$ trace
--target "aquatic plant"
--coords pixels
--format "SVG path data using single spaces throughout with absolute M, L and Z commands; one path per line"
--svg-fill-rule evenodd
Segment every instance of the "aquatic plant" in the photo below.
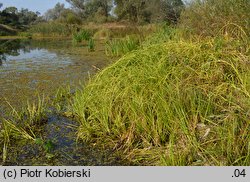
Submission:
M 91 39 L 93 38 L 89 39 L 88 46 L 88 50 L 89 52 L 93 52 L 95 49 L 95 44 L 93 39 Z
M 48 153 L 52 152 L 52 151 L 55 147 L 55 145 L 53 141 L 49 140 L 45 141 L 44 139 L 40 138 L 36 138 L 35 140 L 35 144 L 39 145 L 43 147 L 46 153 Z
M 111 56 L 120 56 L 125 54 L 129 52 L 138 48 L 140 44 L 140 37 L 136 35 L 132 35 L 134 36 L 126 36 L 125 38 L 119 39 L 113 39 L 109 41 L 106 42 L 105 49 L 106 55 Z
M 46 114 L 47 110 L 47 106 L 44 97 L 42 97 L 42 99 L 39 95 L 38 98 L 37 103 L 30 103 L 28 102 L 26 107 L 24 107 L 21 111 L 17 111 L 14 107 L 9 104 L 12 110 L 10 113 L 10 118 L 6 119 L 3 119 L 2 124 L 1 134 L 0 137 L 3 141 L 3 147 L 2 152 L 3 154 L 2 159 L 3 157 L 3 162 L 5 162 L 7 157 L 8 151 L 8 146 L 10 146 L 15 140 L 19 141 L 24 140 L 36 141 L 36 139 L 38 135 L 39 127 L 47 121 Z
M 75 44 L 80 43 L 83 41 L 89 41 L 91 39 L 92 35 L 92 33 L 88 30 L 83 29 L 79 32 L 77 32 L 73 34 L 73 38 L 71 39 L 73 39 L 73 43 Z
M 58 113 L 65 112 L 67 104 L 68 104 L 69 101 L 70 103 L 70 99 L 73 94 L 72 88 L 69 86 L 65 86 L 67 87 L 60 87 L 57 91 L 53 99 L 52 100 L 52 105 L 56 110 Z
M 19 122 L 23 122 L 29 125 L 40 125 L 45 121 L 46 121 L 47 103 L 45 102 L 45 98 L 43 95 L 41 98 L 39 95 L 36 102 L 29 103 L 31 102 L 27 101 L 27 105 L 22 108 L 21 111 L 17 111 L 8 101 L 6 101 L 12 109 L 10 113 L 11 117 L 15 120 L 18 120 Z
M 250 138 L 249 131 L 250 127 L 248 109 L 250 105 L 248 101 L 250 96 L 249 61 L 249 55 L 244 51 L 250 48 L 238 49 L 237 39 L 228 39 L 224 37 L 216 38 L 203 39 L 192 41 L 174 37 L 170 38 L 168 34 L 166 41 L 149 45 L 127 54 L 112 65 L 100 72 L 83 90 L 77 91 L 74 97 L 71 111 L 80 123 L 78 134 L 79 139 L 96 142 L 99 140 L 119 151 L 123 151 L 126 159 L 136 163 L 153 165 L 250 165 Z M 119 47 L 120 52 L 110 48 L 112 53 L 117 55 L 124 50 Z M 114 45 L 121 45 L 115 41 Z

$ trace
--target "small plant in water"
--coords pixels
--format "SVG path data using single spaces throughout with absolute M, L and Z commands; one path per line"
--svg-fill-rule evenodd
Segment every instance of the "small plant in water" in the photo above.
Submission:
M 47 141 L 43 144 L 43 146 L 44 148 L 47 153 L 49 153 L 55 148 L 55 144 L 50 140 L 49 140 Z
M 89 39 L 88 46 L 88 50 L 89 52 L 93 52 L 95 50 L 95 46 L 94 41 L 91 37 L 91 39 Z
M 38 142 L 40 141 L 36 139 L 39 131 L 39 126 L 41 126 L 46 120 L 47 122 L 46 113 L 46 103 L 44 98 L 38 97 L 38 101 L 33 103 L 27 103 L 27 106 L 20 111 L 17 111 L 12 105 L 7 102 L 10 106 L 12 110 L 10 113 L 10 117 L 7 119 L 3 119 L 1 131 L 0 138 L 3 142 L 2 157 L 4 162 L 6 161 L 8 152 L 8 146 L 13 145 L 14 145 L 13 141 L 18 141 L 22 140 L 29 141 Z
M 83 41 L 88 41 L 90 40 L 92 36 L 91 32 L 90 32 L 87 30 L 80 30 L 82 31 L 73 34 L 73 44 L 81 43 Z
M 45 151 L 46 157 L 48 159 L 52 159 L 54 156 L 54 154 L 52 154 L 52 150 L 53 151 L 55 147 L 55 143 L 52 141 L 51 140 L 45 141 L 41 138 L 37 138 L 36 140 L 35 138 L 35 144 L 42 146 L 42 147 Z
M 106 42 L 105 51 L 106 51 L 106 55 L 111 56 L 121 56 L 129 52 L 138 48 L 140 44 L 140 37 L 136 35 L 132 36 L 132 35 L 130 36 L 126 36 L 125 38 L 119 39 L 114 39 Z

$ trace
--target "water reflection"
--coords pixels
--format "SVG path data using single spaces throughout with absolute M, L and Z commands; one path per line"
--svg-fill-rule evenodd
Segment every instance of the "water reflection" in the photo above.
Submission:
M 17 39 L 15 40 L 0 40 L 0 64 L 1 66 L 6 59 L 6 56 L 10 55 L 14 56 L 18 56 L 19 55 L 19 51 L 22 50 L 24 52 L 29 52 L 29 49 L 27 49 L 27 45 L 31 42 L 27 41 L 22 41 Z
M 0 56 L 1 60 L 0 71 L 0 116 L 6 112 L 3 111 L 9 108 L 5 101 L 6 100 L 14 106 L 16 107 L 21 106 L 29 100 L 35 99 L 36 93 L 44 94 L 47 95 L 54 94 L 59 87 L 64 87 L 69 85 L 73 87 L 77 86 L 81 82 L 88 79 L 90 74 L 94 74 L 96 70 L 95 67 L 101 68 L 107 64 L 105 53 L 103 49 L 103 45 L 98 45 L 97 43 L 96 51 L 90 53 L 86 47 L 80 46 L 76 47 L 72 46 L 71 40 L 0 40 Z
M 0 57 L 1 61 L 0 72 L 0 123 L 2 117 L 11 111 L 10 105 L 20 111 L 22 106 L 27 104 L 27 100 L 34 102 L 37 98 L 37 92 L 40 96 L 44 95 L 47 99 L 53 98 L 59 87 L 65 88 L 70 85 L 71 89 L 75 89 L 79 86 L 79 82 L 89 78 L 90 74 L 94 74 L 96 70 L 95 67 L 102 68 L 108 63 L 104 53 L 103 45 L 97 45 L 95 52 L 88 52 L 87 47 L 73 47 L 70 40 L 51 41 L 53 40 L 29 40 L 25 41 L 19 40 L 0 40 Z M 101 151 L 85 144 L 76 144 L 75 139 L 75 135 L 76 131 L 72 127 L 68 127 L 67 122 L 72 126 L 74 122 L 63 117 L 49 114 L 48 119 L 48 123 L 41 130 L 41 137 L 49 141 L 50 140 L 55 143 L 55 147 L 52 158 L 48 158 L 41 146 L 29 144 L 25 145 L 22 143 L 9 147 L 8 162 L 6 165 L 87 165 L 108 165 L 117 164 L 116 158 L 112 156 L 112 151 Z

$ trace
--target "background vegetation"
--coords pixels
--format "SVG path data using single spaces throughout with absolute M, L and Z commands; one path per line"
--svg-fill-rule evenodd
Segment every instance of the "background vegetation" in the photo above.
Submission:
M 194 1 L 186 7 L 185 11 L 183 11 L 181 18 L 181 26 L 182 26 L 200 35 L 209 36 L 216 36 L 220 34 L 230 34 L 229 36 L 237 37 L 240 29 L 249 37 L 250 23 L 250 19 L 248 18 L 250 15 L 249 7 L 250 7 L 250 0 L 227 0 L 229 1 L 221 0 L 204 0 L 202 1 Z
M 54 8 L 50 9 L 43 15 L 38 12 L 34 12 L 24 9 L 19 10 L 15 7 L 7 7 L 0 12 L 0 25 L 1 35 L 14 34 L 20 31 L 25 31 L 31 27 L 31 33 L 36 33 L 44 36 L 49 33 L 54 34 L 58 31 L 57 35 L 70 35 L 80 29 L 82 24 L 87 24 L 91 22 L 96 24 L 101 23 L 122 22 L 128 24 L 144 24 L 165 22 L 169 24 L 176 24 L 180 16 L 181 11 L 184 7 L 182 0 L 135 0 L 131 1 L 119 0 L 66 0 L 71 6 L 71 8 L 66 8 L 64 4 L 57 3 Z M 72 31 L 72 29 L 67 27 L 75 25 L 79 29 Z M 2 7 L 2 3 L 0 7 Z

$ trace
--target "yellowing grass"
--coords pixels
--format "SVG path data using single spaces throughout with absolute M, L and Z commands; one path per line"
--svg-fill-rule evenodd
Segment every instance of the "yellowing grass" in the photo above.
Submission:
M 164 43 L 151 45 L 126 55 L 114 64 L 100 72 L 84 89 L 77 92 L 73 100 L 72 111 L 77 118 L 81 125 L 78 134 L 79 139 L 101 141 L 106 145 L 110 145 L 118 151 L 122 151 L 126 160 L 141 164 L 176 165 L 250 165 L 250 139 L 249 130 L 250 124 L 249 120 L 250 96 L 249 91 L 250 85 L 249 56 L 246 52 L 238 51 L 234 41 L 223 39 L 211 39 L 194 42 L 171 39 Z

